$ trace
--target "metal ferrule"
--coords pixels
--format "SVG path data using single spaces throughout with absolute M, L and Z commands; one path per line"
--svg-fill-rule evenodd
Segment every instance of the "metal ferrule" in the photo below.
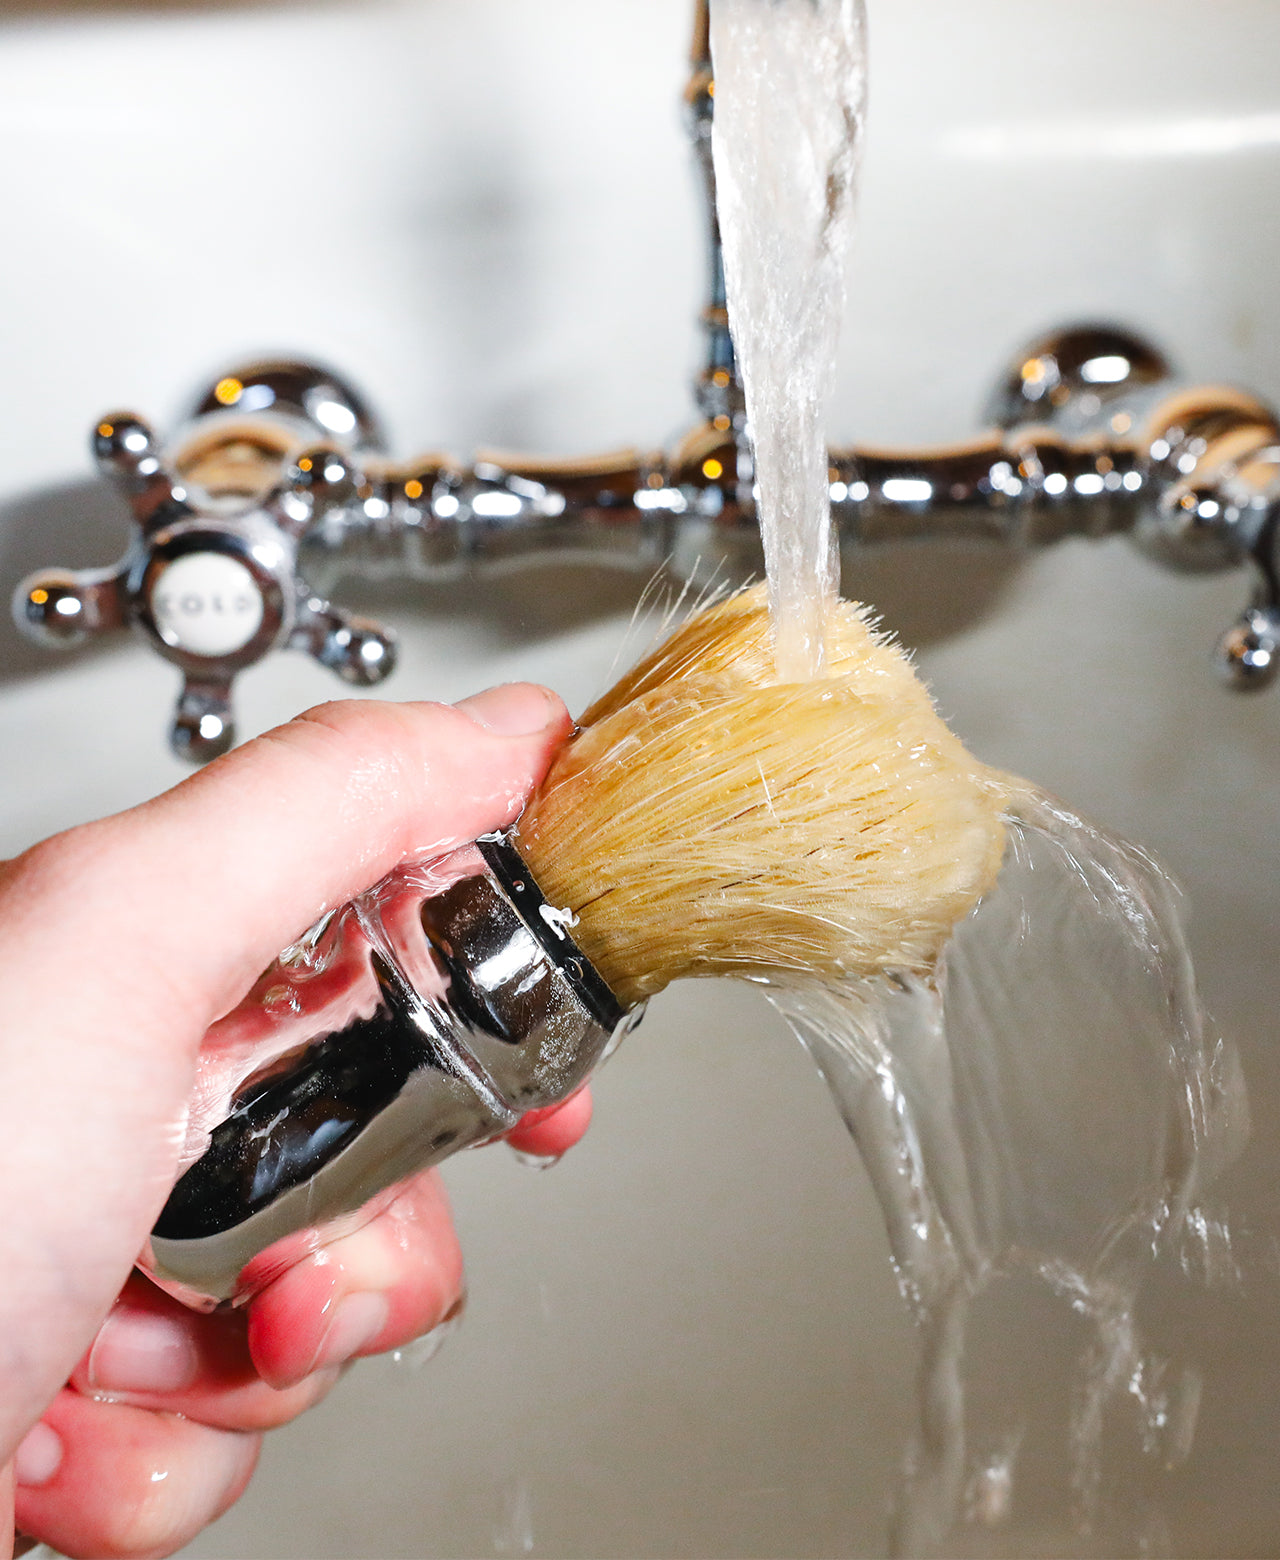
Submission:
M 246 1298 L 306 1250 L 371 1216 L 379 1194 L 457 1151 L 510 1130 L 526 1112 L 565 1100 L 634 1021 L 570 938 L 565 913 L 547 905 L 518 854 L 504 839 L 492 838 L 425 867 L 401 870 L 335 919 L 302 958 L 294 949 L 256 987 L 248 1022 L 281 1012 L 284 1022 L 266 1025 L 276 1057 L 235 1089 L 201 1156 L 182 1174 L 157 1222 L 141 1265 L 158 1283 L 187 1303 L 205 1309 Z

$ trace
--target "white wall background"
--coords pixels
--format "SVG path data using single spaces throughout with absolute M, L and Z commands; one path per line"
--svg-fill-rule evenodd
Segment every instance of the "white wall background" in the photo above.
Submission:
M 41 563 L 106 563 L 125 535 L 117 500 L 91 480 L 85 436 L 102 411 L 124 403 L 162 421 L 216 368 L 263 349 L 294 349 L 344 368 L 382 406 L 399 450 L 496 444 L 564 452 L 669 439 L 687 419 L 703 244 L 677 109 L 689 26 L 685 0 L 339 0 L 324 5 L 0 3 L 0 588 Z M 535 1178 L 495 1151 L 450 1167 L 473 1298 L 463 1330 L 428 1369 L 364 1365 L 316 1415 L 274 1439 L 251 1495 L 189 1552 L 196 1556 L 878 1554 L 909 1415 L 914 1349 L 861 1170 L 804 1058 L 745 992 L 693 986 L 669 994 L 600 1080 L 590 1140 L 550 1176 Z M 1273 280 L 1280 200 L 1280 9 L 1273 0 L 871 1 L 873 103 L 862 223 L 833 438 L 922 442 L 970 431 L 986 388 L 1020 340 L 1058 322 L 1099 315 L 1146 329 L 1195 378 L 1228 378 L 1280 398 L 1280 306 Z M 1227 1189 L 1244 1231 L 1280 1229 L 1280 958 L 1280 692 L 1237 701 L 1214 686 L 1206 654 L 1249 592 L 1244 578 L 1186 581 L 1162 575 L 1118 543 L 1066 546 L 1022 565 L 978 555 L 874 557 L 850 584 L 904 631 L 953 723 L 984 758 L 1022 772 L 1157 851 L 1185 885 L 1208 1003 L 1243 1047 L 1257 1118 L 1255 1143 Z M 169 669 L 125 641 L 52 662 L 0 628 L 0 853 L 150 794 L 179 777 L 162 737 L 174 688 Z M 1191 1334 L 1208 1378 L 1196 1458 L 1169 1482 L 1155 1548 L 1204 1555 L 1280 1553 L 1280 1311 L 1271 1273 L 1256 1269 L 1243 1295 L 1204 1297 L 1151 1323 Z M 402 629 L 405 655 L 388 695 L 450 697 L 513 675 L 547 679 L 579 705 L 607 679 L 636 583 L 582 572 L 442 592 L 366 595 Z M 1048 1405 L 1063 1393 L 1071 1329 L 1038 1296 L 1013 1294 L 974 1340 L 975 1360 L 1038 1354 Z M 1011 1529 L 971 1538 L 973 1553 L 1063 1553 L 1065 1548 L 1057 1444 L 1048 1432 L 1032 1446 Z M 335 691 L 319 668 L 281 657 L 242 680 L 241 728 L 252 733 Z

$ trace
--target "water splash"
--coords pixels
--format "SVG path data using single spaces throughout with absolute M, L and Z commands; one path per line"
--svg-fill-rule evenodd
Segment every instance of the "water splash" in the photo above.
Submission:
M 1135 1310 L 1147 1276 L 1164 1262 L 1211 1281 L 1235 1277 L 1230 1232 L 1203 1202 L 1205 1190 L 1241 1147 L 1248 1123 L 1236 1055 L 1206 1026 L 1171 883 L 1147 857 L 1028 790 L 1014 807 L 999 885 L 956 930 L 934 979 L 836 985 L 776 984 L 769 995 L 804 1039 L 858 1144 L 883 1211 L 901 1291 L 921 1326 L 918 1428 L 907 1456 L 895 1540 L 898 1553 L 935 1552 L 964 1516 L 987 1528 L 1009 1519 L 1024 1428 L 1008 1426 L 975 1458 L 962 1360 L 972 1309 L 998 1278 L 1028 1276 L 1058 1297 L 1087 1330 L 1068 1411 L 1066 1490 L 1080 1532 L 1095 1524 L 1118 1426 L 1139 1458 L 1158 1470 L 1175 1466 L 1190 1452 L 1201 1386 L 1195 1370 L 1158 1357 L 1144 1341 Z M 711 41 L 716 83 L 713 149 L 731 328 L 746 397 L 780 680 L 806 680 L 823 670 L 826 611 L 838 584 L 830 524 L 824 410 L 834 373 L 865 96 L 865 24 L 861 0 L 712 0 Z M 1138 1546 L 1154 1553 L 1167 1539 L 1154 1502 Z
M 816 676 L 823 664 L 824 613 L 838 586 L 838 562 L 831 537 L 825 419 L 845 298 L 845 259 L 850 239 L 865 101 L 865 18 L 862 0 L 712 0 L 710 34 L 716 86 L 713 144 L 717 210 L 723 248 L 731 331 L 745 388 L 747 416 L 756 458 L 757 508 L 764 544 L 780 681 Z
M 441 1351 L 461 1325 L 461 1312 L 460 1307 L 426 1332 L 391 1352 L 390 1359 L 396 1365 L 416 1373 L 422 1371 Z
M 1069 1487 L 1077 1528 L 1087 1531 L 1098 1515 L 1105 1428 L 1122 1404 L 1140 1455 L 1162 1468 L 1177 1466 L 1190 1452 L 1199 1398 L 1199 1376 L 1149 1352 L 1134 1315 L 1145 1277 L 1164 1261 L 1209 1280 L 1230 1281 L 1236 1275 L 1226 1226 L 1203 1205 L 1205 1191 L 1243 1145 L 1249 1122 L 1237 1056 L 1209 1026 L 1198 999 L 1173 885 L 1146 855 L 1094 828 L 1042 795 L 1025 792 L 1009 819 L 1009 843 L 998 886 L 956 930 L 934 980 L 772 988 L 768 995 L 805 1041 L 861 1151 L 883 1211 L 900 1288 L 921 1327 L 920 1413 L 907 1461 L 895 1543 L 898 1552 L 919 1553 L 939 1545 L 966 1509 L 977 1517 L 1009 1508 L 1016 1444 L 992 1477 L 971 1476 L 962 1363 L 966 1325 L 973 1302 L 997 1277 L 1031 1273 L 1065 1301 L 1089 1329 L 1071 1408 Z
M 535 1546 L 533 1520 L 533 1494 L 528 1479 L 518 1476 L 504 1494 L 502 1521 L 493 1528 L 493 1548 L 496 1555 L 531 1555 Z

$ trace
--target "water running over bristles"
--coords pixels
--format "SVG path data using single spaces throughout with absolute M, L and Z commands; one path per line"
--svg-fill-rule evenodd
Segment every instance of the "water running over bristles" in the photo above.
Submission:
M 941 1543 L 956 1521 L 969 1472 L 961 1365 L 969 1305 L 1000 1274 L 1035 1274 L 1094 1329 L 1081 1372 L 1069 1468 L 1078 1517 L 1088 1521 L 1097 1505 L 1104 1427 L 1122 1399 L 1137 1407 L 1139 1443 L 1161 1467 L 1185 1455 L 1194 1426 L 1195 1382 L 1149 1354 L 1135 1322 L 1135 1298 L 1152 1259 L 1170 1255 L 1197 1272 L 1213 1272 L 1226 1236 L 1198 1203 L 1203 1189 L 1240 1144 L 1246 1117 L 1234 1054 L 1204 1026 L 1171 886 L 1152 863 L 1027 787 L 976 762 L 941 722 L 903 653 L 872 630 L 864 610 L 844 601 L 833 605 L 826 674 L 798 684 L 776 683 L 765 594 L 757 587 L 694 614 L 588 711 L 519 822 L 518 846 L 550 901 L 575 913 L 573 937 L 627 1004 L 687 975 L 736 975 L 760 982 L 809 1046 L 856 1140 L 882 1206 L 899 1283 L 922 1329 L 920 1420 L 900 1514 L 899 1552 L 923 1552 Z M 997 1479 L 974 1509 L 990 1510 L 996 1485 L 1009 1497 L 1021 1427 L 1014 1423 L 996 1452 Z
M 1159 1266 L 1170 1263 L 1203 1282 L 1231 1281 L 1235 1275 L 1228 1234 L 1199 1201 L 1243 1144 L 1249 1118 L 1236 1055 L 1208 1025 L 1198 999 L 1174 888 L 1145 854 L 1097 830 L 1038 792 L 1010 790 L 1007 855 L 996 887 L 956 929 L 932 978 L 852 983 L 771 982 L 770 997 L 808 1045 L 859 1147 L 884 1212 L 898 1281 L 923 1333 L 920 1419 L 898 1517 L 897 1553 L 927 1552 L 942 1543 L 958 1519 L 975 1458 L 961 1368 L 969 1308 L 996 1278 L 1032 1274 L 1060 1296 L 1091 1333 L 1079 1363 L 1062 1483 L 1070 1520 L 1087 1529 L 1098 1519 L 1105 1431 L 1120 1421 L 1150 1485 L 1189 1455 L 1200 1383 L 1193 1369 L 1152 1355 L 1135 1321 L 1138 1296 Z M 1000 1408 L 1014 1448 L 1030 1420 L 1052 1418 L 1033 1368 Z M 1010 1452 L 1001 1468 L 1008 1497 L 1016 1469 Z
M 1246 1112 L 1232 1054 L 1206 1033 L 1173 896 L 1157 867 L 1016 782 L 987 777 L 1007 807 L 1008 847 L 998 883 L 929 966 L 886 958 L 879 975 L 841 955 L 813 961 L 811 979 L 791 967 L 757 973 L 811 1049 L 857 1140 L 880 1200 L 901 1285 L 922 1326 L 921 1417 L 896 1540 L 907 1553 L 940 1544 L 959 1513 L 966 1475 L 965 1400 L 960 1374 L 967 1306 L 994 1274 L 1021 1269 L 1042 1275 L 1097 1329 L 1079 1399 L 1071 1460 L 1079 1520 L 1095 1508 L 1107 1406 L 1127 1393 L 1144 1413 L 1141 1443 L 1169 1463 L 1189 1447 L 1195 1411 L 1175 1411 L 1151 1385 L 1165 1370 L 1145 1357 L 1133 1318 L 1143 1252 L 1167 1250 L 1218 1227 L 1192 1208 L 1198 1189 L 1240 1144 Z M 819 675 L 829 646 L 837 577 L 830 530 L 824 408 L 834 369 L 866 78 L 861 0 L 712 0 L 711 37 L 716 80 L 714 152 L 730 319 L 745 392 L 775 632 L 776 677 L 785 682 Z M 902 848 L 934 863 L 948 851 L 946 837 L 901 829 Z M 1022 1429 L 1016 1429 L 996 1458 L 1007 1508 Z M 925 696 L 903 665 L 884 685 L 907 708 Z M 963 829 L 953 841 L 961 860 L 975 849 Z M 886 739 L 889 730 L 863 726 L 867 744 Z M 753 664 L 747 677 L 770 683 L 769 666 Z M 1180 1424 L 1176 1453 L 1161 1426 Z
M 1230 1265 L 1226 1233 L 1199 1205 L 1203 1189 L 1239 1146 L 1247 1118 L 1234 1054 L 1205 1029 L 1171 886 L 1151 862 L 1024 785 L 977 764 L 943 725 L 903 655 L 870 630 L 864 610 L 837 601 L 823 412 L 834 369 L 865 80 L 861 0 L 714 0 L 715 162 L 731 322 L 746 394 L 772 615 L 756 590 L 695 614 L 589 711 L 520 823 L 520 847 L 547 896 L 578 913 L 574 938 L 629 1004 L 688 974 L 735 974 L 760 982 L 809 1047 L 858 1145 L 879 1199 L 901 1288 L 921 1328 L 919 1415 L 894 1537 L 898 1553 L 936 1551 L 966 1508 L 983 1523 L 1008 1515 L 1025 1421 L 1006 1422 L 996 1443 L 972 1447 L 962 1359 L 972 1303 L 1000 1275 L 1034 1274 L 1092 1329 L 1078 1373 L 1065 1474 L 1081 1524 L 1097 1512 L 1105 1429 L 1122 1401 L 1135 1410 L 1138 1448 L 1155 1469 L 1175 1465 L 1191 1447 L 1199 1379 L 1150 1353 L 1134 1320 L 1138 1294 L 1151 1263 L 1169 1255 L 1202 1274 Z M 1033 1365 L 1026 1392 L 1043 1390 Z
M 827 614 L 838 589 L 838 564 L 831 541 L 825 418 L 845 300 L 844 266 L 851 232 L 866 84 L 864 0 L 713 0 L 710 32 L 716 89 L 713 152 L 731 331 L 744 386 L 756 465 L 757 509 L 764 545 L 780 681 L 798 681 L 817 674 L 824 658 Z
M 770 623 L 763 590 L 757 587 L 698 612 L 583 716 L 580 734 L 561 750 L 519 824 L 519 847 L 546 896 L 578 915 L 573 937 L 627 1005 L 689 974 L 862 978 L 890 969 L 928 974 L 953 926 L 994 881 L 1004 846 L 1005 781 L 974 761 L 939 719 L 901 650 L 873 631 L 864 610 L 846 602 L 832 603 L 826 675 L 792 684 L 774 680 Z

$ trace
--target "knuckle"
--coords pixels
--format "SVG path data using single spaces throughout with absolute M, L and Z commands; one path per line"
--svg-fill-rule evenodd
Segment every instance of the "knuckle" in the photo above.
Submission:
M 170 1553 L 184 1542 L 188 1535 L 176 1508 L 178 1490 L 167 1488 L 167 1482 L 138 1489 L 131 1498 L 122 1496 L 105 1508 L 98 1545 L 104 1560 L 145 1560 Z
M 120 1486 L 101 1511 L 102 1526 L 94 1552 L 107 1560 L 153 1560 L 181 1548 L 234 1502 L 244 1488 L 254 1463 L 256 1437 L 190 1425 L 185 1439 L 195 1442 L 165 1460 L 151 1459 L 155 1466 L 139 1464 L 129 1484 Z
M 371 742 L 391 745 L 404 742 L 421 724 L 424 712 L 432 719 L 450 719 L 458 714 L 451 707 L 439 704 L 420 704 L 411 708 L 390 701 L 367 699 L 363 700 L 334 700 L 313 707 L 276 731 L 278 735 L 293 735 L 300 742 L 345 745 L 354 744 L 362 750 Z
M 4 885 L 7 891 L 38 891 L 52 889 L 78 880 L 97 854 L 98 846 L 98 825 L 87 824 L 54 835 L 34 844 L 4 867 Z
M 340 700 L 318 705 L 258 739 L 262 743 L 284 751 L 295 760 L 348 777 L 348 784 L 361 792 L 370 787 L 392 789 L 418 775 L 432 746 L 455 721 L 465 723 L 467 718 L 446 705 L 406 706 L 379 700 Z
M 310 757 L 328 758 L 352 746 L 367 741 L 381 723 L 381 710 L 377 700 L 333 700 L 311 708 L 282 725 L 267 732 L 260 738 L 261 742 Z
M 83 907 L 85 884 L 100 878 L 104 872 L 115 874 L 110 858 L 110 835 L 102 822 L 79 826 L 34 844 L 17 857 L 0 865 L 0 898 L 8 924 L 16 931 L 31 914 L 57 914 L 66 926 L 74 925 Z

